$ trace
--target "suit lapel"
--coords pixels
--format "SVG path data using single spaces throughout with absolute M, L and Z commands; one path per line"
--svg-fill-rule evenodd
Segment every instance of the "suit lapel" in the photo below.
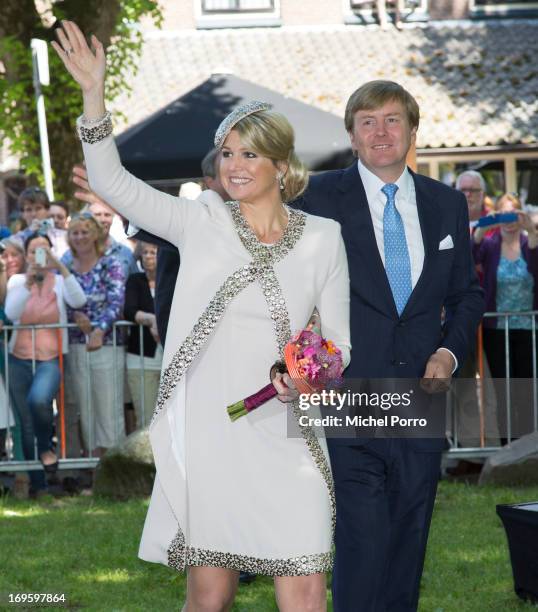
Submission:
M 360 265 L 361 272 L 368 272 L 374 288 L 374 295 L 379 296 L 385 308 L 389 308 L 392 314 L 397 314 L 395 303 L 378 247 L 365 191 L 356 162 L 343 173 L 338 189 L 342 192 L 341 206 L 344 232 L 347 236 L 347 241 L 351 242 L 351 248 L 348 247 L 349 265 Z M 357 262 L 356 254 L 359 254 L 360 261 Z
M 435 262 L 435 257 L 438 251 L 439 246 L 441 223 L 441 212 L 435 196 L 427 186 L 420 176 L 410 171 L 415 187 L 417 207 L 424 248 L 424 262 L 422 271 L 402 314 L 405 315 L 407 311 L 411 310 L 419 296 L 423 286 L 428 283 L 428 279 Z

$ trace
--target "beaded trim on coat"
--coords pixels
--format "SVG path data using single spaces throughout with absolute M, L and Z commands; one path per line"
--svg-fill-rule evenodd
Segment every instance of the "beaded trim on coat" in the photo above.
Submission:
M 273 265 L 287 255 L 301 237 L 304 229 L 306 214 L 289 208 L 289 222 L 280 240 L 271 247 L 260 243 L 241 213 L 238 202 L 229 202 L 233 222 L 243 244 L 254 259 L 251 263 L 240 268 L 225 280 L 163 373 L 153 420 L 160 413 L 173 390 L 203 346 L 225 311 L 229 302 L 254 280 L 259 280 L 274 324 L 278 353 L 282 359 L 284 348 L 291 335 L 291 328 L 286 305 Z M 263 559 L 195 548 L 186 546 L 185 537 L 179 525 L 178 530 L 168 549 L 168 565 L 180 571 L 189 565 L 223 567 L 269 575 L 306 575 L 330 570 L 332 566 L 332 553 L 321 553 L 286 559 Z M 334 486 L 329 466 L 318 440 L 310 427 L 300 427 L 313 460 L 327 485 L 331 506 L 333 532 L 335 521 Z M 293 412 L 298 423 L 301 412 L 297 402 L 293 402 Z
M 273 269 L 270 269 L 261 281 L 270 313 L 274 323 L 277 341 L 277 346 L 280 359 L 284 360 L 284 348 L 292 334 L 289 317 L 279 283 Z M 301 425 L 300 417 L 302 412 L 297 401 L 292 402 L 293 413 L 314 462 L 323 476 L 330 497 L 333 532 L 335 528 L 336 518 L 336 507 L 332 472 L 324 454 L 319 441 L 311 427 Z M 275 249 L 274 255 L 278 256 L 279 250 L 290 237 L 284 234 L 279 242 L 271 247 L 267 247 L 260 243 L 241 213 L 237 201 L 232 206 L 232 216 L 239 235 L 245 247 L 255 259 L 265 257 L 271 258 L 274 254 L 265 252 Z M 288 209 L 290 215 L 288 227 L 289 228 L 295 215 L 300 213 L 293 209 Z
M 182 536 L 176 536 L 169 549 L 169 566 L 182 572 L 185 566 L 223 567 L 227 569 L 254 573 L 258 575 L 279 576 L 298 576 L 331 571 L 333 562 L 333 556 L 332 552 L 304 555 L 287 559 L 264 559 L 243 555 L 225 553 L 204 549 L 198 549 L 191 547 L 186 547 Z
M 102 140 L 113 133 L 113 129 L 110 111 L 106 111 L 104 115 L 100 118 L 95 120 L 88 120 L 81 116 L 77 118 L 76 125 L 77 135 L 82 142 L 89 144 L 94 144 Z

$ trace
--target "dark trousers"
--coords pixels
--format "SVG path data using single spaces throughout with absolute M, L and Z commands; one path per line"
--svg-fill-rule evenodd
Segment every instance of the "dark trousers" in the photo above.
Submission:
M 362 446 L 329 445 L 331 460 L 335 483 L 337 515 L 335 540 L 336 554 L 332 584 L 334 612 L 411 612 L 417 610 L 420 584 L 429 529 L 440 470 L 441 452 L 416 452 L 405 439 L 375 439 Z
M 532 392 L 533 363 L 532 358 L 532 330 L 512 329 L 509 333 L 509 369 L 507 374 L 504 329 L 492 329 L 484 328 L 483 345 L 494 381 L 497 398 L 498 409 L 497 409 L 499 429 L 501 440 L 506 441 L 508 437 L 507 378 L 511 378 L 510 391 L 511 406 L 510 413 L 510 438 L 516 438 L 533 431 Z

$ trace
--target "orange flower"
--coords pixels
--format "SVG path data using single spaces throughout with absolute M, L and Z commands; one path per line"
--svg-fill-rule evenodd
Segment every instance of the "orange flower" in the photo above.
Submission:
M 330 354 L 336 354 L 338 350 L 334 343 L 330 340 L 327 340 L 326 345 L 326 349 L 329 355 Z

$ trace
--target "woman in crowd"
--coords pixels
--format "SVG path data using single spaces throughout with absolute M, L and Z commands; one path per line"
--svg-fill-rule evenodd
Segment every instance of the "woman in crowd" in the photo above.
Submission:
M 128 382 L 136 413 L 137 424 L 139 428 L 149 425 L 156 401 L 158 391 L 163 350 L 159 340 L 154 307 L 156 265 L 157 261 L 157 246 L 142 242 L 140 246 L 140 257 L 144 272 L 129 275 L 127 282 L 124 311 L 125 318 L 143 326 L 143 372 L 141 368 L 141 354 L 140 329 L 136 327 L 130 329 L 127 352 L 127 372 Z M 142 406 L 142 396 L 141 381 L 142 375 L 144 382 L 144 406 Z
M 22 242 L 13 237 L 5 237 L 0 244 L 0 379 L 4 378 L 4 388 L 6 372 L 5 366 L 6 346 L 9 336 L 6 330 L 2 331 L 3 324 L 11 324 L 5 314 L 5 299 L 7 292 L 7 282 L 12 276 L 23 272 L 25 268 L 25 256 Z M 5 410 L 2 417 L 6 424 L 6 428 L 0 437 L 5 441 L 7 434 L 7 427 L 8 423 L 12 440 L 12 455 L 14 460 L 20 461 L 24 460 L 21 435 L 21 429 L 17 413 L 9 410 L 10 404 L 7 400 L 7 390 L 4 390 L 5 403 L 0 400 L 0 411 Z M 29 479 L 27 474 L 23 472 L 16 472 L 12 493 L 16 498 L 27 498 L 29 493 Z M 3 442 L 0 447 L 4 448 Z
M 476 229 L 473 235 L 473 253 L 475 260 L 483 269 L 486 306 L 488 312 L 518 311 L 523 312 L 538 309 L 538 233 L 529 215 L 522 211 L 519 199 L 511 194 L 504 194 L 496 203 L 496 213 L 517 213 L 518 221 L 499 225 L 499 231 L 488 237 L 484 235 L 492 226 Z M 505 338 L 506 317 L 484 318 L 484 347 L 493 377 L 496 381 L 499 425 L 502 440 L 508 439 L 505 378 L 518 379 L 532 378 L 532 321 L 530 317 L 517 315 L 508 316 L 509 336 L 509 370 L 506 369 Z M 532 405 L 528 401 L 528 389 L 516 382 L 512 387 L 511 437 L 518 437 L 532 430 Z
M 15 426 L 15 421 L 11 410 L 6 391 L 4 381 L 5 371 L 4 356 L 5 352 L 4 343 L 4 338 L 7 343 L 7 335 L 2 332 L 3 326 L 6 320 L 4 308 L 5 298 L 7 290 L 7 281 L 6 266 L 0 254 L 0 457 L 6 450 L 6 438 L 8 430 Z M 0 253 L 4 250 L 4 245 L 0 242 Z
M 24 271 L 25 263 L 25 257 L 23 243 L 19 240 L 13 237 L 3 239 L 1 244 L 2 250 L 0 254 L 0 258 L 4 264 L 5 272 L 5 282 L 7 287 L 7 282 L 14 274 L 18 274 Z
M 293 131 L 288 121 L 264 103 L 247 103 L 230 114 L 216 131 L 215 146 L 222 151 L 220 170 L 223 186 L 235 201 L 225 203 L 216 192 L 207 189 L 194 201 L 160 193 L 132 176 L 120 164 L 104 102 L 105 55 L 102 45 L 92 36 L 93 52 L 75 23 L 65 21 L 54 48 L 83 91 L 84 117 L 78 122 L 91 188 L 134 224 L 178 246 L 181 260 L 163 358 L 164 367 L 157 405 L 149 431 L 158 474 L 140 548 L 140 557 L 181 570 L 188 568 L 186 610 L 229 610 L 233 603 L 240 570 L 274 576 L 278 607 L 283 611 L 326 610 L 326 572 L 332 568 L 332 520 L 334 516 L 334 492 L 325 443 L 309 427 L 299 427 L 298 395 L 288 374 L 273 381 L 280 397 L 232 424 L 225 407 L 266 385 L 271 365 L 281 356 L 292 332 L 305 327 L 315 306 L 320 312 L 324 333 L 341 348 L 345 365 L 349 360 L 349 283 L 345 251 L 338 224 L 294 210 L 284 204 L 301 194 L 307 183 L 307 171 L 295 155 Z M 288 415 L 297 428 L 297 436 L 288 435 Z
M 85 450 L 99 457 L 108 448 L 114 445 L 124 436 L 123 399 L 124 353 L 121 344 L 121 334 L 116 332 L 112 324 L 122 316 L 126 278 L 121 261 L 113 255 L 105 255 L 105 236 L 99 223 L 89 212 L 73 216 L 68 229 L 68 241 L 70 249 L 61 260 L 69 262 L 68 267 L 83 289 L 86 301 L 83 308 L 68 309 L 69 321 L 77 323 L 78 327 L 69 330 L 70 352 L 67 360 L 66 399 L 67 443 L 70 456 L 80 456 L 80 446 L 78 442 L 78 430 L 79 418 Z
M 34 439 L 37 439 L 37 458 L 42 464 L 46 472 L 54 472 L 58 464 L 58 459 L 52 448 L 53 418 L 52 402 L 58 392 L 60 381 L 59 354 L 68 352 L 67 330 L 45 329 L 26 329 L 15 331 L 10 339 L 9 372 L 9 391 L 22 428 L 22 439 L 24 455 L 27 460 L 34 460 Z M 5 310 L 7 317 L 16 324 L 31 325 L 67 323 L 66 304 L 76 309 L 84 305 L 85 297 L 81 287 L 67 269 L 51 252 L 52 245 L 48 236 L 35 233 L 26 238 L 25 247 L 27 269 L 25 274 L 15 274 L 9 279 Z M 45 474 L 41 471 L 30 471 L 30 479 L 35 493 L 46 489 Z M 38 250 L 44 254 L 43 265 L 36 261 Z

